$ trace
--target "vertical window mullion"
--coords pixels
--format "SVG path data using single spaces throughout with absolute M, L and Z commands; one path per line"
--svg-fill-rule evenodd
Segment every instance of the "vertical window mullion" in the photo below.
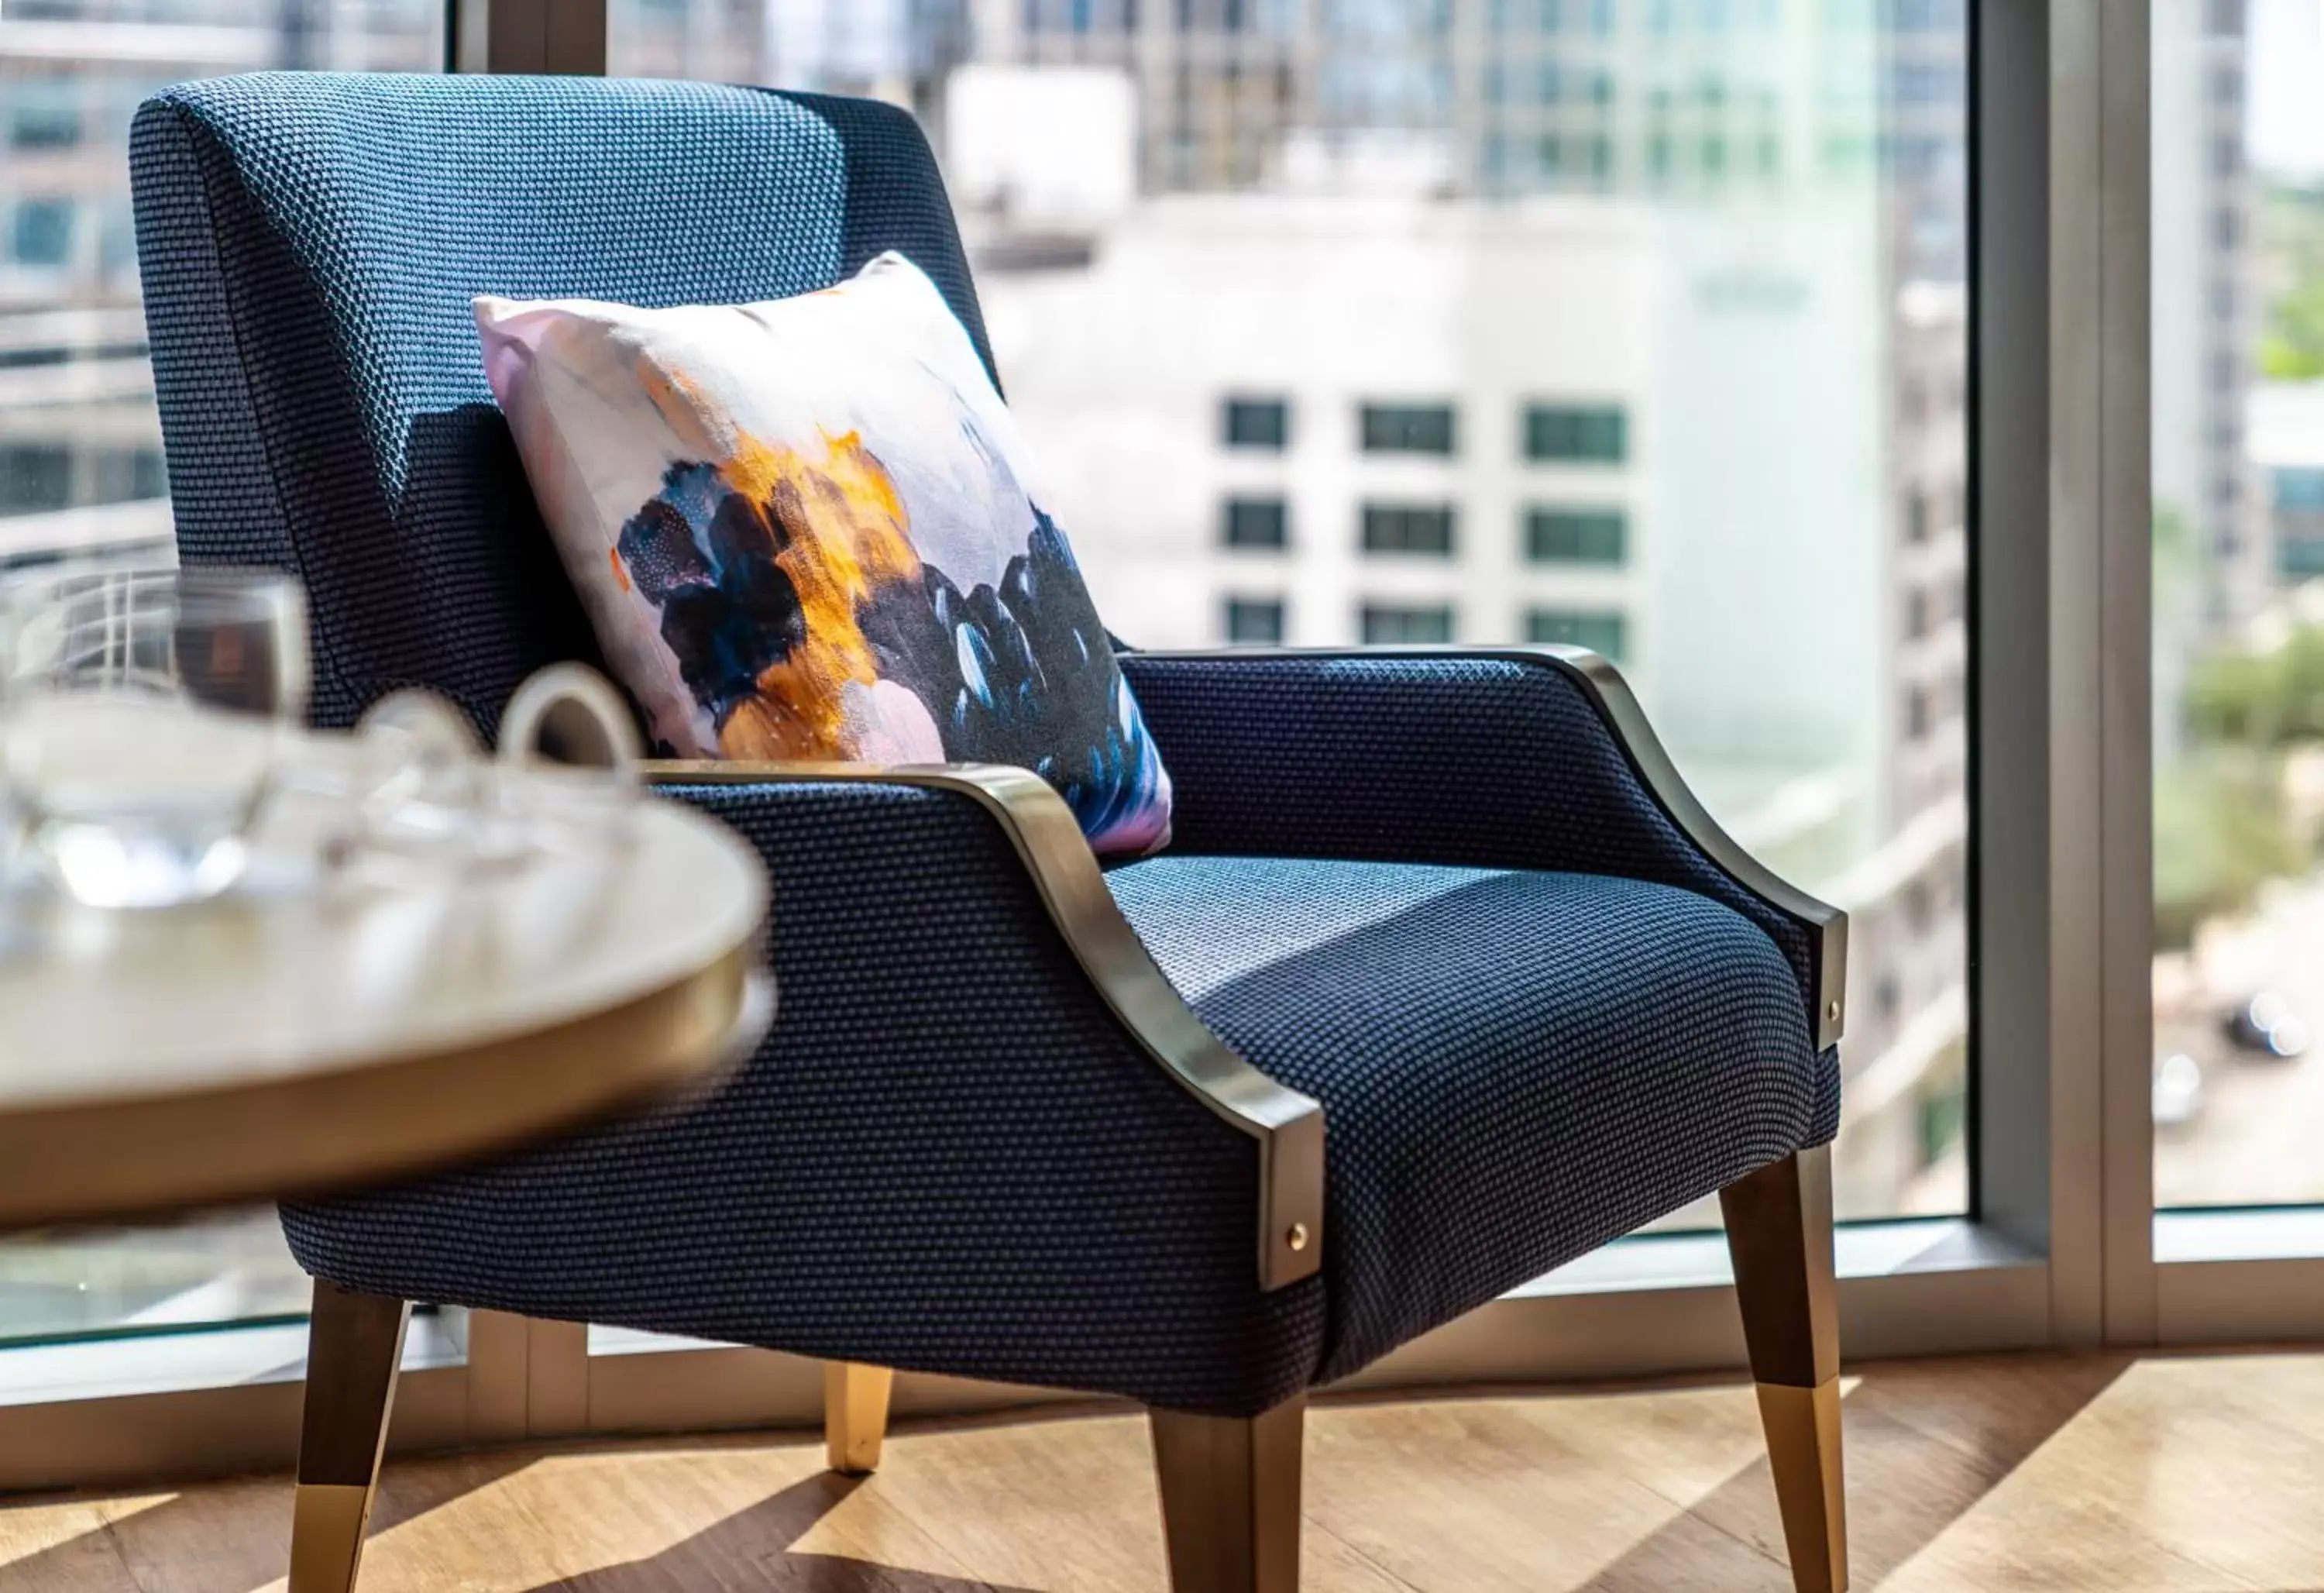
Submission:
M 458 72 L 604 76 L 607 69 L 609 0 L 446 0 L 447 68 Z

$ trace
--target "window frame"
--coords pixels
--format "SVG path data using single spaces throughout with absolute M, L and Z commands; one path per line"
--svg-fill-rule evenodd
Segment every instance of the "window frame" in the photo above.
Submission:
M 1459 507 L 1454 500 L 1383 495 L 1364 497 L 1358 505 L 1357 551 L 1363 559 L 1401 559 L 1449 561 L 1458 558 L 1460 539 Z
M 2324 1332 L 2324 1211 L 2157 1217 L 2153 1209 L 2149 654 L 2149 18 L 2147 5 L 2097 0 L 1988 0 L 1971 7 L 1969 479 L 1971 1087 L 1970 1204 L 1965 1218 L 1850 1224 L 1838 1238 L 1842 1348 L 1850 1358 L 2012 1348 L 2246 1340 Z M 413 1365 L 389 1438 L 393 1449 L 815 1420 L 821 1399 L 816 1367 L 799 1357 L 466 1311 L 444 1312 L 456 1359 Z M 1613 1245 L 1407 1346 L 1351 1382 L 1360 1388 L 1658 1374 L 1740 1366 L 1744 1351 L 1722 1239 L 1682 1233 Z M 0 1357 L 1 1484 L 47 1486 L 287 1463 L 295 1455 L 299 1387 L 275 1328 L 202 1334 L 249 1347 L 254 1381 L 220 1387 L 217 1357 L 175 1373 L 147 1346 L 137 1393 L 8 1404 L 8 1350 Z M 530 69 L 604 52 L 605 0 L 452 0 L 455 60 Z M 916 1412 L 960 1412 L 1023 1403 L 1025 1391 L 906 1376 L 901 1399 Z
M 1619 666 L 1630 651 L 1630 615 L 1619 603 L 1566 600 L 1527 604 L 1523 614 L 1523 633 L 1528 644 L 1558 644 L 1581 646 L 1600 654 Z
M 1459 624 L 1458 606 L 1453 601 L 1406 596 L 1388 600 L 1367 596 L 1359 600 L 1359 631 L 1365 645 L 1423 646 L 1450 644 L 1457 634 Z M 1403 633 L 1416 622 L 1441 620 L 1442 634 L 1415 635 Z M 1374 636 L 1374 631 L 1385 628 L 1391 620 L 1401 633 L 1394 636 Z M 1439 628 L 1433 624 L 1427 627 L 1433 631 Z
M 1222 598 L 1222 619 L 1225 645 L 1274 646 L 1284 644 L 1288 625 L 1288 603 L 1281 594 L 1229 593 Z M 1247 616 L 1272 615 L 1271 634 L 1248 635 L 1240 634 L 1241 619 Z
M 1522 506 L 1519 522 L 1519 561 L 1532 569 L 1618 571 L 1629 568 L 1631 560 L 1629 512 L 1619 504 L 1594 504 L 1528 502 Z M 1547 544 L 1570 539 L 1572 552 L 1553 551 Z M 1610 552 L 1606 550 L 1610 531 Z
M 1526 465 L 1574 468 L 1620 469 L 1633 464 L 1632 429 L 1627 405 L 1619 401 L 1562 400 L 1540 398 L 1528 400 L 1521 406 L 1518 432 L 1521 455 Z M 1550 446 L 1545 433 L 1560 425 L 1570 433 L 1571 447 L 1561 450 Z M 1610 439 L 1610 447 L 1600 446 Z
M 1220 446 L 1229 451 L 1272 454 L 1288 453 L 1292 444 L 1292 402 L 1289 395 L 1239 393 L 1225 395 L 1220 405 Z M 1271 413 L 1271 426 L 1262 429 L 1272 435 L 1247 436 L 1240 423 L 1246 417 L 1260 413 Z
M 1289 497 L 1282 492 L 1231 492 L 1222 500 L 1218 547 L 1228 553 L 1280 554 L 1292 550 Z M 1252 517 L 1270 523 L 1272 533 L 1269 537 L 1247 534 L 1254 530 Z
M 1356 431 L 1359 457 L 1372 458 L 1438 458 L 1449 460 L 1461 457 L 1461 407 L 1457 398 L 1443 399 L 1365 399 L 1359 402 Z M 1415 431 L 1441 420 L 1443 430 L 1442 447 L 1433 440 L 1413 440 Z

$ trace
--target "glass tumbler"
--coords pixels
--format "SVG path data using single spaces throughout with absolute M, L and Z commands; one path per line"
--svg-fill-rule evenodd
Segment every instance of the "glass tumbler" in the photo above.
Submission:
M 16 577 L 0 585 L 0 792 L 37 861 L 75 900 L 106 908 L 161 907 L 209 897 L 229 886 L 244 870 L 248 834 L 285 741 L 304 717 L 309 678 L 305 605 L 298 582 L 275 571 L 221 569 L 114 569 Z

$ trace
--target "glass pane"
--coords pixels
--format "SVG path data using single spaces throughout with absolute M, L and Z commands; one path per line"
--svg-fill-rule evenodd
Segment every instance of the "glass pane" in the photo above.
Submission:
M 126 132 L 138 102 L 174 80 L 269 67 L 438 70 L 443 61 L 442 0 L 7 0 L 0 40 L 0 567 L 117 551 L 165 554 L 172 530 L 146 349 L 128 190 Z M 153 1231 L 29 1238 L 0 1244 L 0 1342 L 164 1329 L 304 1312 L 309 1291 L 269 1211 Z
M 2324 1056 L 2310 1041 L 2324 1013 L 2324 14 L 2306 0 L 2153 0 L 2153 588 L 2156 1199 L 2166 1208 L 2324 1200 L 2324 1167 L 2311 1129 L 2324 1096 Z
M 613 68 L 881 94 L 914 108 L 939 152 L 969 245 L 999 362 L 1108 624 L 1142 644 L 1572 641 L 1618 654 L 1683 769 L 1729 829 L 1788 876 L 1852 912 L 1848 1126 L 1837 1162 L 1844 1216 L 1959 1211 L 1964 1207 L 1965 222 L 1967 5 L 1960 0 L 1764 0 L 1585 5 L 1548 0 L 615 0 Z M 1221 529 L 1259 502 L 1283 506 L 1281 547 Z

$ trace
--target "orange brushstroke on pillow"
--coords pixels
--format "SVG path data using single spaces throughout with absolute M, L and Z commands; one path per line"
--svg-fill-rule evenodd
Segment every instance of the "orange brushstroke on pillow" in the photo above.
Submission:
M 613 578 L 619 590 L 626 594 L 632 589 L 632 583 L 622 560 L 618 548 L 609 546 L 607 552 Z
M 736 705 L 719 730 L 720 752 L 732 759 L 847 759 L 858 755 L 845 715 L 849 684 L 868 688 L 878 679 L 875 660 L 856 616 L 859 601 L 881 586 L 921 579 L 921 564 L 908 539 L 908 517 L 887 470 L 853 431 L 839 436 L 823 433 L 824 458 L 814 462 L 793 449 L 740 435 L 721 472 L 728 486 L 752 507 L 775 551 L 774 560 L 793 583 L 803 615 L 805 638 L 759 675 L 757 697 Z

